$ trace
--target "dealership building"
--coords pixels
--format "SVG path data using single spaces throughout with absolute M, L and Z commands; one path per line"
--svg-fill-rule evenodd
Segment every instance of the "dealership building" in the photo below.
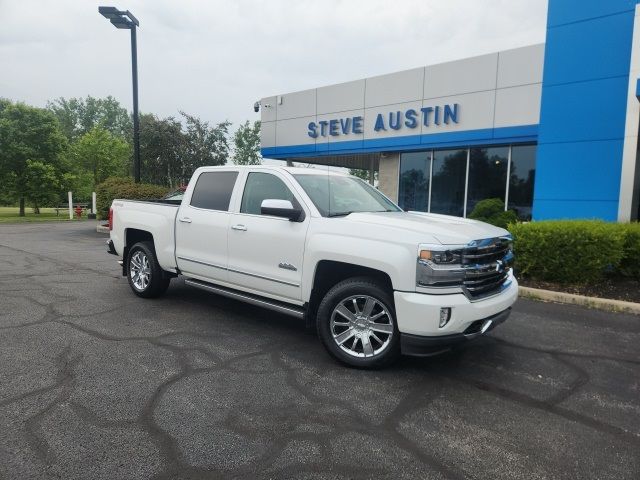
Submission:
M 467 217 L 479 200 L 499 197 L 523 219 L 598 218 L 610 221 L 626 221 L 639 219 L 640 165 L 638 160 L 640 105 L 640 0 L 549 0 L 546 43 L 290 93 L 261 98 L 261 153 L 266 158 L 378 171 L 378 188 L 405 209 Z

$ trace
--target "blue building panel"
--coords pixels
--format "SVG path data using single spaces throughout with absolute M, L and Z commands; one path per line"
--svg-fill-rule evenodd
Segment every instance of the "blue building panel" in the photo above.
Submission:
M 538 144 L 537 157 L 547 159 L 542 169 L 538 159 L 536 173 L 536 184 L 543 184 L 542 195 L 536 196 L 536 202 L 540 200 L 561 202 L 568 201 L 584 201 L 588 200 L 612 202 L 618 202 L 620 175 L 620 159 L 622 155 L 623 139 L 618 140 L 567 143 Z M 562 207 L 562 213 L 555 218 L 567 218 L 575 212 Z
M 548 27 L 554 27 L 560 25 L 592 19 L 599 17 L 608 16 L 627 11 L 634 10 L 637 2 L 634 0 L 550 0 L 548 10 Z
M 593 0 L 550 0 L 544 71 L 533 211 L 533 218 L 537 220 L 559 218 L 600 218 L 612 221 L 617 220 L 625 127 L 631 50 L 636 0 L 609 0 L 605 2 Z
M 569 24 L 558 27 L 548 29 L 545 57 L 544 86 L 573 82 L 581 82 L 586 80 L 629 75 L 634 16 L 634 11 L 627 11 L 615 15 L 597 18 L 589 21 Z M 556 3 L 552 0 L 550 4 Z
M 563 200 L 560 204 L 563 210 L 560 214 L 558 209 L 559 205 L 558 201 L 548 200 L 542 200 L 538 199 L 534 205 L 534 219 L 597 219 L 609 221 L 616 221 L 618 206 L 618 201 L 599 201 L 595 200 L 579 201 Z
M 542 98 L 542 121 L 540 127 L 540 143 L 575 142 L 618 139 L 624 137 L 627 101 L 628 77 L 628 72 L 627 76 L 558 85 L 544 86 Z

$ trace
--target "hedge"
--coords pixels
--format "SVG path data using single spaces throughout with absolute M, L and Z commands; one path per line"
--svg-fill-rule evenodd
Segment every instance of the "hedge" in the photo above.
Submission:
M 517 221 L 517 216 L 515 212 L 511 210 L 505 210 L 505 206 L 504 201 L 498 198 L 490 198 L 479 201 L 469 215 L 469 218 L 485 222 L 506 229 L 508 225 Z
M 509 229 L 514 236 L 515 270 L 522 277 L 536 280 L 580 284 L 599 281 L 606 275 L 616 275 L 640 279 L 640 223 L 622 224 L 593 220 L 565 221 L 546 221 L 510 224 Z
M 111 177 L 96 187 L 97 205 L 99 217 L 105 220 L 108 216 L 108 212 L 113 200 L 117 198 L 122 199 L 128 199 L 145 200 L 162 198 L 171 190 L 167 187 L 149 184 L 136 184 L 131 178 Z

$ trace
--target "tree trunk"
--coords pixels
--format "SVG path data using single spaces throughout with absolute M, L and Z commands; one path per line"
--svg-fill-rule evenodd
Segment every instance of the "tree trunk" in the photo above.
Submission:
M 19 215 L 20 217 L 24 217 L 25 215 L 25 201 L 24 197 L 20 197 Z

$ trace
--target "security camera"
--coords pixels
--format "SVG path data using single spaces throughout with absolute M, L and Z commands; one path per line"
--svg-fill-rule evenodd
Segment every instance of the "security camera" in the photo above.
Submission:
M 253 109 L 254 107 L 254 112 L 259 112 L 260 108 L 260 101 L 256 101 L 254 104 Z

